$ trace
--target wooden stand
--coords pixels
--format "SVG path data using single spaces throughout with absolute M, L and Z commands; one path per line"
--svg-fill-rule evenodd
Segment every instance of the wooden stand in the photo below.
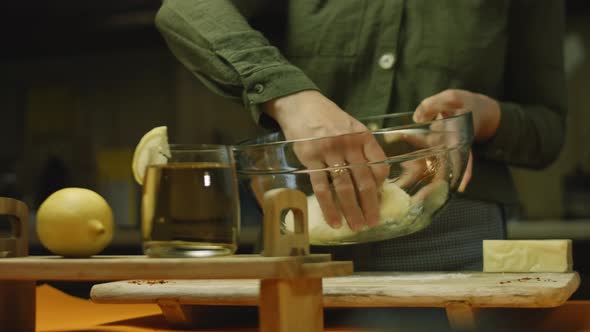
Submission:
M 322 285 L 321 276 L 314 278 L 272 279 L 262 279 L 260 285 L 260 306 L 259 311 L 261 332 L 272 332 L 276 331 L 293 332 L 305 331 L 316 332 L 323 331 L 323 320 Z M 268 257 L 297 256 L 305 257 L 309 255 L 307 211 L 307 198 L 301 191 L 276 189 L 265 193 L 264 198 L 264 248 L 263 255 Z M 280 226 L 284 215 L 289 210 L 294 214 L 294 233 L 286 231 L 282 232 Z
M 579 277 L 576 273 L 510 274 L 473 272 L 457 273 L 432 272 L 414 273 L 362 273 L 351 276 L 323 279 L 330 270 L 321 263 L 311 264 L 301 264 L 302 270 L 306 271 L 302 277 L 282 278 L 261 278 L 260 282 L 244 280 L 171 281 L 167 284 L 144 285 L 136 284 L 112 283 L 94 286 L 91 294 L 93 301 L 101 303 L 158 303 L 169 321 L 175 323 L 191 323 L 193 309 L 201 305 L 228 306 L 259 306 L 261 331 L 323 331 L 323 307 L 445 307 L 450 326 L 456 331 L 468 331 L 477 330 L 477 312 L 479 307 L 554 307 L 562 305 L 580 285 Z M 266 260 L 275 259 L 296 258 L 306 262 L 323 259 L 321 255 L 308 255 L 306 212 L 306 198 L 297 191 L 269 191 L 265 197 L 264 241 Z M 294 233 L 282 233 L 278 225 L 285 211 L 290 209 L 295 217 Z
M 35 332 L 35 281 L 14 279 L 12 280 L 0 280 L 0 327 L 12 327 L 12 331 Z M 4 215 L 10 218 L 12 232 L 9 238 L 0 238 L 0 259 L 8 257 L 23 257 L 28 255 L 28 208 L 23 202 L 9 198 L 0 197 L 0 215 Z
M 0 259 L 0 279 L 5 287 L 0 287 L 0 298 L 8 302 L 0 302 L 0 319 L 11 319 L 9 326 L 15 326 L 12 331 L 34 331 L 35 314 L 34 316 L 35 280 L 73 280 L 78 281 L 101 280 L 125 280 L 129 283 L 139 283 L 148 281 L 154 284 L 164 284 L 171 279 L 260 279 L 260 327 L 262 332 L 323 332 L 322 278 L 349 275 L 353 272 L 352 262 L 332 262 L 329 255 L 310 255 L 307 240 L 306 199 L 303 193 L 288 189 L 280 189 L 265 193 L 265 246 L 264 255 L 239 255 L 209 258 L 149 258 L 142 256 L 97 256 L 85 259 L 70 259 L 52 256 L 42 257 L 15 257 Z M 170 300 L 161 300 L 157 302 L 170 323 L 186 325 L 193 320 L 193 311 L 178 301 Z M 281 218 L 285 210 L 292 210 L 299 225 L 294 233 L 280 231 Z M 26 285 L 28 290 L 17 294 L 10 290 Z M 11 309 L 16 301 L 23 304 L 16 311 Z M 22 317 L 16 326 L 12 317 Z M 19 218 L 26 221 L 21 212 Z
M 439 273 L 433 272 L 411 273 L 365 273 L 352 275 L 352 263 L 332 261 L 329 255 L 310 255 L 307 239 L 307 227 L 303 194 L 287 190 L 268 192 L 265 198 L 265 222 L 264 255 L 239 255 L 211 258 L 149 258 L 142 256 L 100 256 L 84 259 L 67 259 L 59 257 L 10 257 L 0 259 L 0 327 L 11 326 L 10 331 L 34 332 L 35 312 L 35 280 L 69 280 L 76 281 L 113 280 L 117 282 L 93 286 L 91 298 L 99 303 L 157 303 L 168 321 L 174 324 L 187 325 L 197 321 L 199 310 L 195 310 L 195 305 L 238 306 L 259 306 L 260 331 L 265 332 L 323 331 L 323 307 L 445 307 L 451 327 L 456 331 L 477 330 L 477 308 L 545 308 L 562 306 L 580 285 L 578 273 L 491 273 L 473 272 Z M 10 256 L 26 256 L 26 206 L 13 200 L 1 199 L 0 213 L 14 215 L 20 221 L 12 237 L 0 243 L 0 251 L 10 252 Z M 293 211 L 296 221 L 295 233 L 282 233 L 279 226 L 285 210 Z

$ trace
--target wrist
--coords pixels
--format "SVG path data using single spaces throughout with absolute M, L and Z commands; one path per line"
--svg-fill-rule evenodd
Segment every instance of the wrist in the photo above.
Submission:
M 311 95 L 320 93 L 314 90 L 306 90 L 276 98 L 268 101 L 264 103 L 262 109 L 265 113 L 276 121 L 280 125 L 283 123 L 288 122 L 289 117 L 293 116 L 294 112 L 298 107 L 301 102 L 302 98 L 306 98 Z

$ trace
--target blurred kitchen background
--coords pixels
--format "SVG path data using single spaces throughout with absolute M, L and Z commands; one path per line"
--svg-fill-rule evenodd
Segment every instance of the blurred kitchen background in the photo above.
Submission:
M 48 195 L 60 188 L 74 186 L 90 188 L 102 194 L 113 207 L 118 227 L 114 242 L 105 253 L 140 253 L 139 220 L 139 186 L 133 181 L 130 166 L 133 151 L 141 136 L 154 126 L 167 125 L 173 142 L 233 143 L 262 133 L 253 124 L 248 113 L 237 105 L 217 97 L 207 90 L 172 56 L 153 23 L 160 0 L 121 0 L 99 1 L 54 0 L 50 1 L 15 1 L 3 3 L 3 18 L 0 22 L 3 46 L 0 57 L 0 195 L 24 200 L 32 210 L 31 225 L 34 231 L 34 211 Z M 583 255 L 590 243 L 590 133 L 587 127 L 590 121 L 590 2 L 586 0 L 567 0 L 567 33 L 564 46 L 568 83 L 569 112 L 566 144 L 558 161 L 544 171 L 513 170 L 520 197 L 517 216 L 509 223 L 509 237 L 514 238 L 574 238 L 576 270 L 590 272 L 590 259 Z M 253 238 L 245 224 L 242 250 L 247 250 Z M 32 233 L 32 254 L 45 253 Z

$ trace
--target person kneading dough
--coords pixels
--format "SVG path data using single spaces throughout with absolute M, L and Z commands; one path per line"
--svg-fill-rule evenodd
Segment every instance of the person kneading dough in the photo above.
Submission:
M 340 228 L 333 228 L 326 222 L 315 194 L 307 196 L 309 232 L 309 238 L 311 243 L 318 243 L 342 240 L 354 237 L 358 232 L 353 231 L 342 216 Z M 410 196 L 393 182 L 383 184 L 380 191 L 381 195 L 380 218 L 380 224 L 393 220 L 396 220 L 404 216 L 408 210 L 410 205 Z M 293 216 L 290 211 L 285 218 L 287 230 L 293 231 Z
M 387 224 L 393 224 L 401 230 L 415 222 L 418 218 L 412 218 L 410 211 L 419 207 L 420 214 L 413 216 L 419 218 L 426 217 L 430 218 L 431 214 L 438 210 L 446 200 L 448 193 L 448 186 L 446 182 L 442 181 L 437 181 L 421 189 L 413 196 L 411 196 L 393 182 L 387 182 L 382 185 L 380 189 L 380 195 L 381 199 L 379 225 L 375 227 Z M 363 230 L 356 232 L 351 229 L 343 216 L 341 222 L 341 227 L 337 228 L 333 228 L 326 222 L 315 194 L 307 196 L 309 232 L 309 239 L 312 244 L 318 244 L 346 240 L 353 240 L 360 233 L 367 230 L 366 226 Z M 285 217 L 286 228 L 290 231 L 294 231 L 294 225 L 293 216 L 290 211 Z

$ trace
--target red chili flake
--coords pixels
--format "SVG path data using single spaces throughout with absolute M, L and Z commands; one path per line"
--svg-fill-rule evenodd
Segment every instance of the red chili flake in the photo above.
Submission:
M 145 283 L 149 284 L 147 285 L 161 284 L 165 284 L 169 282 L 170 281 L 162 280 L 150 280 L 144 281 L 136 280 L 132 280 L 127 282 L 131 284 L 141 285 Z
M 169 282 L 165 280 L 154 280 L 146 282 L 151 286 L 151 285 L 160 284 L 165 284 Z

